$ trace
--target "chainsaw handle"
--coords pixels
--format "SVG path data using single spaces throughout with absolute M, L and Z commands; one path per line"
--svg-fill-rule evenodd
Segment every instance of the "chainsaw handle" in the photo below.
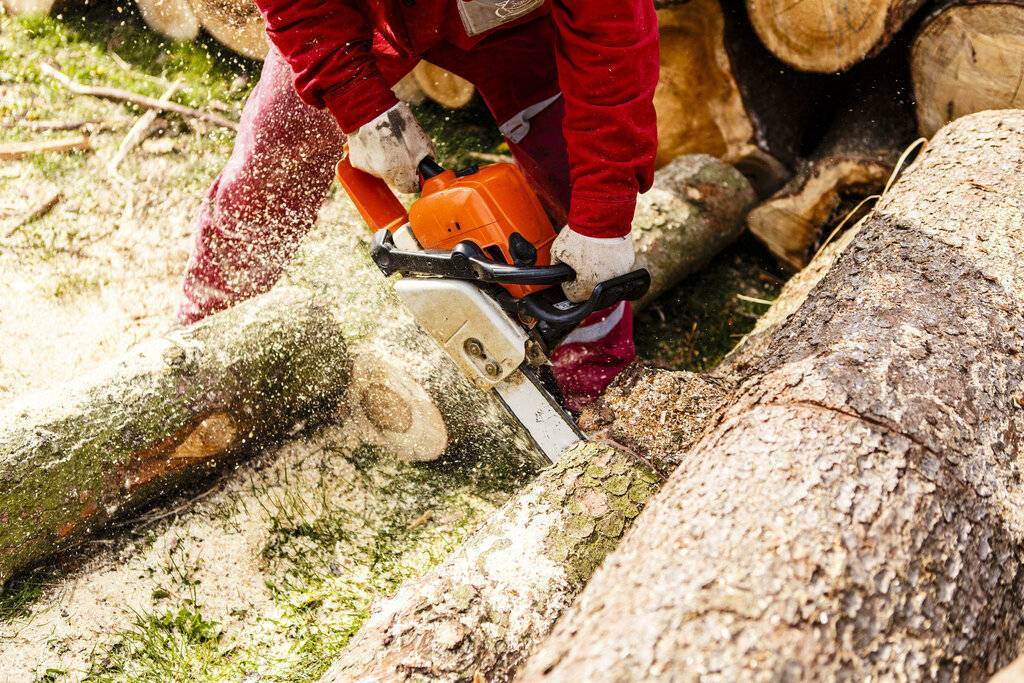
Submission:
M 556 288 L 539 292 L 518 300 L 516 305 L 519 316 L 527 316 L 538 321 L 537 330 L 548 348 L 553 348 L 590 315 L 615 305 L 623 301 L 640 299 L 648 290 L 651 283 L 650 273 L 645 269 L 639 269 L 597 284 L 589 299 L 583 302 L 573 304 L 566 299 L 560 290 Z
M 380 230 L 375 233 L 371 248 L 372 259 L 384 274 L 389 276 L 395 273 L 439 276 L 453 279 L 496 284 L 527 285 L 555 285 L 574 279 L 576 273 L 566 264 L 542 266 L 521 266 L 511 265 L 493 260 L 476 244 L 468 241 L 461 242 L 451 251 L 436 250 L 408 251 L 398 249 L 391 234 L 385 230 Z

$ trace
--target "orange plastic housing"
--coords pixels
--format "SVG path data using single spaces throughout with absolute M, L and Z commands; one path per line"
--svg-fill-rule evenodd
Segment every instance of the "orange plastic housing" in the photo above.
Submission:
M 424 249 L 450 250 L 463 240 L 472 241 L 494 258 L 498 251 L 507 263 L 514 263 L 507 244 L 510 236 L 517 231 L 535 247 L 538 254 L 536 265 L 550 265 L 550 246 L 557 234 L 533 190 L 518 167 L 511 163 L 497 163 L 483 167 L 476 172 L 459 177 L 449 169 L 423 183 L 421 196 L 408 211 L 411 231 Z M 545 288 L 545 286 L 505 285 L 506 289 L 517 299 Z

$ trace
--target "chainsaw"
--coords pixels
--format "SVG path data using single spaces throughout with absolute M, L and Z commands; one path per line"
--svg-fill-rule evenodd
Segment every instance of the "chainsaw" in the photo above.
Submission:
M 643 268 L 599 284 L 586 302 L 568 302 L 559 285 L 576 277 L 570 266 L 551 263 L 550 248 L 557 231 L 518 165 L 504 162 L 454 171 L 443 168 L 428 156 L 418 166 L 422 194 L 407 210 L 383 180 L 353 167 L 346 156 L 338 165 L 338 178 L 367 225 L 374 231 L 370 256 L 385 276 L 402 274 L 394 289 L 422 328 L 439 343 L 459 368 L 479 388 L 494 392 L 549 462 L 555 462 L 566 449 L 585 438 L 562 405 L 547 366 L 550 352 L 592 313 L 644 295 L 651 284 L 649 273 Z

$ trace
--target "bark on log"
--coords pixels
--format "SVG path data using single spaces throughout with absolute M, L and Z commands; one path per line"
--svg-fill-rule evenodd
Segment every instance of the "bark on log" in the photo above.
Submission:
M 0 587 L 16 571 L 82 538 L 122 512 L 155 497 L 183 479 L 206 472 L 239 456 L 247 446 L 273 438 L 313 415 L 344 391 L 349 370 L 344 338 L 326 310 L 310 302 L 306 292 L 284 288 L 258 302 L 250 302 L 193 327 L 144 344 L 125 357 L 82 379 L 77 385 L 39 394 L 9 407 L 0 417 Z M 304 311 L 294 324 L 278 315 L 280 310 Z
M 1024 412 L 1024 202 L 1024 110 L 969 115 L 944 129 L 878 207 L 799 308 L 767 335 L 766 353 L 745 367 L 728 406 L 684 457 L 681 465 L 523 672 L 523 680 L 653 680 L 711 673 L 726 680 L 830 678 L 977 679 L 1014 659 L 1024 632 L 1023 598 L 1024 496 L 1019 469 Z
M 884 56 L 857 68 L 829 129 L 816 151 L 800 165 L 794 177 L 780 190 L 750 213 L 747 222 L 752 233 L 767 246 L 785 268 L 796 271 L 805 267 L 825 237 L 867 196 L 880 192 L 903 151 L 913 140 L 915 127 L 909 97 L 909 84 L 902 50 L 892 49 Z
M 203 28 L 219 42 L 235 52 L 252 59 L 263 60 L 269 47 L 264 21 L 255 3 L 251 0 L 189 0 L 194 11 Z
M 661 41 L 661 76 L 655 95 L 659 134 L 658 165 L 663 165 L 682 154 L 703 153 L 714 155 L 736 166 L 751 180 L 761 197 L 775 191 L 789 176 L 801 137 L 811 122 L 820 79 L 793 71 L 767 52 L 750 29 L 741 8 L 720 5 L 718 0 L 693 0 L 685 4 L 658 12 Z
M 798 69 L 811 72 L 830 73 L 843 71 L 878 53 L 887 46 L 907 20 L 924 4 L 927 0 L 811 0 L 795 3 L 784 0 L 745 0 L 755 30 L 769 50 L 783 61 Z
M 509 681 L 532 650 L 538 645 L 639 513 L 662 479 L 656 470 L 669 467 L 659 453 L 649 459 L 608 443 L 595 442 L 582 444 L 564 455 L 557 465 L 544 470 L 525 492 L 517 495 L 441 565 L 374 608 L 372 615 L 321 681 L 327 683 L 350 681 L 472 680 Z M 722 396 L 718 384 L 687 373 L 667 373 L 681 376 L 675 387 L 677 395 L 684 394 L 695 413 L 682 418 L 695 426 L 717 406 Z
M 1024 0 L 1004 0 L 997 2 L 962 0 L 945 4 L 927 18 L 917 33 L 912 46 L 911 69 L 920 135 L 931 137 L 943 125 L 964 115 L 985 110 L 1024 107 L 1021 72 L 1024 61 Z
M 749 182 L 734 168 L 708 155 L 687 155 L 678 158 L 656 172 L 653 188 L 639 197 L 632 225 L 632 234 L 637 255 L 637 266 L 647 268 L 652 277 L 651 291 L 635 304 L 636 309 L 642 308 L 687 276 L 697 271 L 742 233 L 745 215 L 755 201 L 755 193 Z

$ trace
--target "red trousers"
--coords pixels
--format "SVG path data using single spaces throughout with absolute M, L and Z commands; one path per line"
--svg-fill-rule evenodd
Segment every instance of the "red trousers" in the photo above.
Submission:
M 329 113 L 304 104 L 293 89 L 291 69 L 274 49 L 269 52 L 261 77 L 245 106 L 231 158 L 211 187 L 198 217 L 195 244 L 186 269 L 179 318 L 186 325 L 271 288 L 304 236 L 313 225 L 333 179 L 335 165 L 341 157 L 344 136 Z M 592 315 L 552 356 L 553 371 L 570 408 L 578 409 L 595 398 L 634 356 L 631 310 L 627 304 Z M 511 151 L 552 216 L 565 223 L 570 199 L 569 168 L 561 125 L 564 109 L 559 98 L 528 120 L 528 132 L 520 139 L 524 129 L 507 134 Z M 434 61 L 474 81 L 486 103 L 501 102 L 491 113 L 508 118 L 509 100 L 509 94 L 522 93 L 520 113 L 557 93 L 557 82 L 516 84 L 494 77 L 500 57 L 491 51 L 491 70 L 477 58 L 460 60 L 449 54 L 430 55 Z M 381 70 L 396 82 L 412 65 L 385 61 Z M 518 78 L 554 78 L 554 72 L 538 64 L 534 70 L 519 74 Z M 489 96 L 488 89 L 501 88 L 501 96 Z M 460 62 L 473 64 L 471 69 L 458 69 Z M 485 72 L 487 77 L 471 78 Z

